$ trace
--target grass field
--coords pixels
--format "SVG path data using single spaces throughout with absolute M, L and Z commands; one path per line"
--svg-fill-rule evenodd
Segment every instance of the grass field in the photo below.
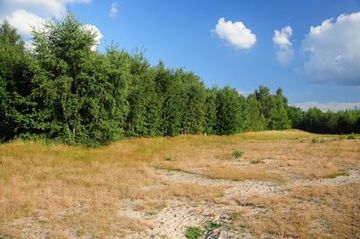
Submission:
M 183 238 L 191 232 L 195 235 L 234 238 L 360 238 L 360 137 L 317 135 L 295 130 L 283 131 L 250 132 L 232 136 L 180 136 L 172 138 L 146 138 L 125 140 L 100 148 L 87 148 L 37 142 L 16 141 L 0 145 L 0 238 L 151 238 Z

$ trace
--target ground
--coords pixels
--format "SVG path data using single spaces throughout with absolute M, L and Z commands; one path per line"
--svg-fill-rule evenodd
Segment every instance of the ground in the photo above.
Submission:
M 281 131 L 252 132 L 231 136 L 181 136 L 170 138 L 127 139 L 104 147 L 92 149 L 39 141 L 35 142 L 14 141 L 0 146 L 0 238 L 187 238 L 196 238 L 200 233 L 202 238 L 360 238 L 360 139 L 357 135 L 343 136 L 317 135 L 295 130 Z

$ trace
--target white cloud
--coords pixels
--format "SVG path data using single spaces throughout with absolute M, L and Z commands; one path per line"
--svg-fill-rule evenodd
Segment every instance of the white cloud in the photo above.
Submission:
M 111 6 L 109 15 L 111 18 L 115 18 L 117 16 L 118 12 L 118 4 L 116 3 L 112 3 Z
M 237 48 L 248 49 L 252 47 L 253 47 L 256 42 L 256 35 L 252 33 L 250 29 L 246 28 L 246 27 L 243 22 L 239 21 L 240 22 L 225 21 L 225 19 L 224 18 L 220 18 L 213 32 L 217 34 L 219 38 L 223 39 L 230 43 L 233 46 Z
M 97 47 L 99 46 L 100 42 L 103 37 L 102 33 L 100 31 L 95 25 L 87 24 L 85 26 L 84 24 L 84 29 L 88 31 L 94 35 L 94 38 L 95 42 L 93 46 L 91 48 L 92 51 L 96 51 Z
M 329 110 L 334 111 L 338 111 L 352 109 L 356 109 L 354 108 L 360 109 L 360 102 L 335 102 L 321 103 L 317 102 L 313 101 L 315 102 L 305 102 L 293 104 L 293 105 L 301 108 L 305 110 L 307 110 L 311 108 L 316 107 L 323 111 L 327 111 Z
M 37 15 L 34 14 L 26 11 L 26 10 L 21 9 L 15 11 L 10 15 L 6 18 L 11 25 L 17 29 L 19 34 L 23 36 L 28 36 L 34 27 L 36 29 L 42 28 L 41 27 L 45 21 L 46 20 L 42 18 Z
M 75 3 L 88 3 L 92 0 L 0 0 L 0 21 L 7 20 L 11 25 L 17 29 L 19 34 L 24 38 L 26 44 L 25 45 L 28 49 L 33 47 L 31 40 L 31 32 L 33 28 L 38 29 L 42 26 L 44 22 L 49 20 L 53 18 L 58 18 L 62 16 L 66 13 L 67 5 Z M 95 39 L 96 45 L 94 45 L 92 49 L 95 51 L 100 41 L 103 36 L 100 32 L 94 25 L 89 28 L 95 33 L 96 37 Z
M 360 12 L 356 12 L 348 15 L 344 14 L 339 16 L 336 20 L 332 19 L 327 19 L 318 26 L 312 27 L 303 42 L 303 48 L 305 52 L 309 53 L 309 58 L 304 64 L 305 71 L 312 80 L 319 83 L 332 82 L 344 85 L 360 85 Z
M 277 59 L 280 64 L 285 65 L 289 63 L 292 59 L 294 55 L 294 51 L 292 47 L 292 44 L 290 40 L 291 37 L 293 32 L 291 26 L 286 26 L 279 31 L 280 30 L 275 30 L 273 38 L 272 37 L 273 42 L 277 47 L 278 48 L 276 53 Z

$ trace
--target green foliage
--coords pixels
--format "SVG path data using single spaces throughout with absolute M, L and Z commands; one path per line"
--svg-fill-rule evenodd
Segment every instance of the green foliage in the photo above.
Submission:
M 32 57 L 25 51 L 23 42 L 20 37 L 12 27 L 5 21 L 0 28 L 0 113 L 0 141 L 7 140 L 24 133 L 33 133 L 41 129 L 41 125 L 37 123 L 39 115 L 39 112 L 35 111 L 36 103 L 32 98 L 31 93 L 33 90 L 32 76 L 33 78 L 33 66 L 34 62 Z
M 232 134 L 240 132 L 241 126 L 240 128 L 241 121 L 240 123 L 241 118 L 239 94 L 236 90 L 228 87 L 223 88 L 217 91 L 216 106 L 216 124 L 215 128 L 217 134 Z
M 244 113 L 246 116 L 246 120 L 247 130 L 253 131 L 257 131 L 264 130 L 267 128 L 266 124 L 266 120 L 264 116 L 261 112 L 260 109 L 260 105 L 255 96 L 256 95 L 249 95 L 246 100 L 245 108 Z
M 201 237 L 203 233 L 203 231 L 198 227 L 189 227 L 186 229 L 185 236 L 188 239 L 197 239 Z
M 81 144 L 91 146 L 102 145 L 124 137 L 172 136 L 180 134 L 233 134 L 245 131 L 254 131 L 272 129 L 280 130 L 292 127 L 314 132 L 343 134 L 360 133 L 360 110 L 353 110 L 337 112 L 323 112 L 315 108 L 305 111 L 289 105 L 280 87 L 274 95 L 266 86 L 261 86 L 252 94 L 247 97 L 240 95 L 237 90 L 229 87 L 219 88 L 206 88 L 198 76 L 182 69 L 168 69 L 162 62 L 152 67 L 141 52 L 133 54 L 111 47 L 104 52 L 93 51 L 94 35 L 71 15 L 67 14 L 64 18 L 58 21 L 52 21 L 45 23 L 42 31 L 33 31 L 34 49 L 30 51 L 25 49 L 23 40 L 5 20 L 0 27 L 0 142 L 20 137 L 30 139 L 36 138 L 55 139 L 70 144 Z M 241 157 L 241 151 L 233 153 L 235 157 Z
M 213 231 L 213 230 L 221 227 L 221 224 L 210 221 L 211 222 L 207 222 L 205 226 L 205 230 L 208 231 Z
M 122 125 L 124 116 L 127 112 L 125 103 L 129 72 L 129 68 L 121 53 L 111 51 L 105 56 L 90 50 L 94 43 L 92 33 L 86 30 L 70 13 L 60 22 L 51 22 L 46 25 L 46 29 L 40 32 L 36 32 L 34 36 L 35 42 L 35 56 L 40 68 L 35 72 L 34 79 L 35 86 L 34 95 L 41 105 L 40 111 L 48 117 L 43 122 L 50 137 L 61 138 L 66 142 L 72 144 L 82 144 L 91 145 L 104 144 L 122 137 Z
M 306 130 L 311 132 L 320 133 L 341 134 L 360 133 L 360 124 L 359 126 L 360 118 L 360 110 L 350 110 L 335 112 L 327 111 L 329 112 L 323 112 L 316 108 L 312 108 L 303 113 L 303 117 L 296 127 L 300 129 Z
M 217 114 L 216 100 L 217 94 L 217 89 L 213 88 L 215 89 L 207 89 L 205 92 L 205 122 L 204 129 L 205 133 L 209 134 L 213 134 L 216 132 Z
M 154 136 L 159 135 L 161 121 L 161 101 L 158 96 L 155 79 L 155 71 L 151 69 L 150 65 L 143 56 L 141 52 L 130 58 L 130 71 L 131 75 L 130 92 L 127 99 L 130 110 L 127 116 L 125 130 L 127 136 Z

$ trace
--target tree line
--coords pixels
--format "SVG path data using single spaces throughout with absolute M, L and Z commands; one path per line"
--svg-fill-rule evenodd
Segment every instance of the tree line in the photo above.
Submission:
M 196 74 L 180 69 L 169 69 L 161 62 L 154 66 L 150 65 L 141 52 L 131 54 L 110 46 L 104 53 L 90 50 L 94 44 L 94 35 L 83 27 L 72 15 L 68 14 L 61 20 L 46 23 L 41 31 L 33 31 L 33 47 L 30 51 L 24 47 L 24 42 L 14 29 L 5 20 L 0 26 L 0 141 L 6 141 L 19 137 L 25 138 L 40 137 L 60 140 L 69 144 L 100 145 L 126 137 L 172 136 L 183 134 L 232 134 L 247 131 L 296 128 L 323 133 L 343 133 L 360 132 L 360 110 L 337 112 L 322 112 L 316 108 L 305 111 L 289 105 L 287 99 L 280 88 L 273 95 L 267 87 L 261 86 L 246 98 L 235 89 L 230 87 L 216 88 L 207 88 Z

